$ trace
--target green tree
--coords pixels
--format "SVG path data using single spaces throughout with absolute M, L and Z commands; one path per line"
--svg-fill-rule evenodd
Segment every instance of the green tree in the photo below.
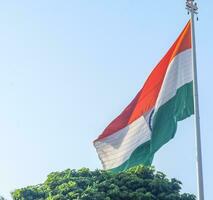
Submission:
M 49 174 L 46 180 L 43 184 L 37 185 L 15 190 L 12 194 L 13 200 L 196 200 L 195 196 L 191 194 L 180 194 L 181 186 L 181 182 L 175 179 L 168 179 L 162 172 L 156 172 L 152 167 L 136 166 L 124 172 L 114 174 L 108 171 L 99 170 L 91 171 L 87 168 L 83 168 L 77 171 L 68 169 L 61 172 L 56 172 Z

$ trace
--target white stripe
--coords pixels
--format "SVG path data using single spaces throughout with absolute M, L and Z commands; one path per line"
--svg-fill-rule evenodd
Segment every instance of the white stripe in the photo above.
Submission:
M 129 125 L 110 136 L 101 140 L 95 142 L 95 146 L 100 159 L 102 163 L 104 169 L 111 169 L 119 166 L 127 160 L 128 160 L 133 151 L 139 146 L 144 143 L 151 139 L 151 133 L 148 124 L 143 116 L 142 116 Z
M 174 97 L 177 91 L 177 89 L 190 82 L 193 80 L 192 71 L 192 53 L 191 49 L 188 49 L 178 54 L 172 61 L 169 65 L 158 97 L 155 107 L 155 110 L 159 110 L 157 109 L 168 101 L 173 97 Z

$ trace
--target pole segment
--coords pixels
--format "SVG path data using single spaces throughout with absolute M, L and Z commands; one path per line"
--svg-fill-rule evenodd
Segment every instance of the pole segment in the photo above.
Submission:
M 186 8 L 191 15 L 191 28 L 192 48 L 192 58 L 193 78 L 193 89 L 194 105 L 195 123 L 196 143 L 196 151 L 197 149 L 196 156 L 197 174 L 198 194 L 198 200 L 204 200 L 204 189 L 203 178 L 202 159 L 202 152 L 201 143 L 200 124 L 199 105 L 198 93 L 198 89 L 197 70 L 196 51 L 195 32 L 194 20 L 195 14 L 198 14 L 198 10 L 197 3 L 194 2 L 194 0 L 187 0 L 186 4 Z

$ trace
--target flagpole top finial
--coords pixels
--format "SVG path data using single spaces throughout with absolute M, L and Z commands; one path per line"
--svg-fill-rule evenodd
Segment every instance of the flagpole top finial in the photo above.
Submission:
M 193 0 L 186 0 L 186 8 L 188 12 L 189 15 L 189 13 L 194 14 L 198 14 L 198 7 L 197 3 Z

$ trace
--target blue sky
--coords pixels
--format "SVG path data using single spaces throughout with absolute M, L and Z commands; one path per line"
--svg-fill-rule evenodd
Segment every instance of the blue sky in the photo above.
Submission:
M 158 1 L 120 0 L 115 1 L 111 0 L 103 1 L 98 0 L 24 1 L 9 0 L 0 2 L 0 143 L 0 194 L 10 199 L 10 192 L 17 188 L 40 183 L 45 180 L 48 173 L 69 168 L 75 168 L 88 167 L 92 169 L 101 167 L 92 142 L 103 130 L 110 121 L 115 118 L 137 93 L 151 71 L 175 40 L 189 18 L 185 10 L 185 1 Z M 213 16 L 211 9 L 213 5 L 213 1 L 198 1 L 200 11 L 199 20 L 196 24 L 197 50 L 199 89 L 205 189 L 206 199 L 211 199 L 212 177 L 212 170 L 213 164 L 211 155 L 212 149 L 212 108 L 213 96 L 211 89 L 213 84 L 212 73 L 212 42 L 213 28 L 210 21 Z M 179 178 L 183 183 L 183 191 L 196 193 L 195 145 L 193 116 L 180 123 L 175 139 L 166 145 L 156 154 L 154 162 L 156 169 L 164 172 L 170 177 Z

